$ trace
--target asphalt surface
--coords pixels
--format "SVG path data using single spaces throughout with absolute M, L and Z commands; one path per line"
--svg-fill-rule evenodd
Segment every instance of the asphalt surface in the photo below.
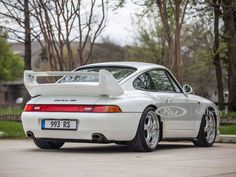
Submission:
M 35 147 L 33 143 L 29 140 L 4 140 L 0 139 L 0 177 L 162 177 L 170 176 L 174 177 L 178 176 L 182 177 L 186 176 L 217 177 L 225 176 L 226 177 L 236 177 L 236 144 L 216 144 L 210 148 L 196 148 L 190 143 L 173 143 L 162 142 L 157 150 L 151 153 L 138 153 L 130 152 L 126 146 L 120 146 L 112 144 L 105 145 L 93 144 L 86 144 L 68 143 L 64 145 L 62 149 L 58 150 L 41 150 Z

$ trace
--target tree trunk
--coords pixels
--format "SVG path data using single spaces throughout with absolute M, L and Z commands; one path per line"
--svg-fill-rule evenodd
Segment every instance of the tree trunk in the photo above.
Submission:
M 24 23 L 25 37 L 24 54 L 25 52 L 24 61 L 24 70 L 31 70 L 31 35 L 30 22 L 29 7 L 28 0 L 24 0 Z M 30 96 L 26 88 L 24 88 L 23 95 L 23 105 L 22 105 L 23 107 L 30 98 Z
M 183 82 L 183 62 L 181 56 L 181 46 L 180 37 L 181 33 L 180 18 L 180 7 L 181 1 L 176 0 L 175 3 L 175 36 L 175 44 L 174 48 L 175 58 L 174 64 L 172 69 L 173 69 L 175 76 L 176 74 L 177 79 L 182 86 Z
M 229 103 L 228 101 L 229 106 L 229 108 L 228 106 L 229 111 L 236 111 L 236 17 L 236 12 L 233 3 L 233 1 L 229 0 L 223 0 L 223 16 L 225 31 L 226 37 L 226 41 L 228 45 L 228 55 L 229 59 L 228 76 L 229 97 Z
M 214 12 L 214 50 L 213 62 L 215 66 L 216 74 L 217 83 L 218 95 L 218 100 L 219 108 L 220 110 L 224 110 L 224 90 L 222 78 L 221 62 L 219 52 L 219 23 L 220 7 L 219 0 L 213 0 Z

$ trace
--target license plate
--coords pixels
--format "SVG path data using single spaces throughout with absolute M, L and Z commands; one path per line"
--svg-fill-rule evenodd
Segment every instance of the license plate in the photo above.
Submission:
M 41 122 L 41 128 L 43 129 L 60 130 L 77 130 L 77 120 L 66 120 L 50 119 L 43 119 Z

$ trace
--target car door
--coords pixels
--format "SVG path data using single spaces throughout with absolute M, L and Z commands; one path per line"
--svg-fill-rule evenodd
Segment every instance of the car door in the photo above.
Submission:
M 191 99 L 184 95 L 180 86 L 173 77 L 167 70 L 163 69 L 156 69 L 148 71 L 148 74 L 152 80 L 156 91 L 155 93 L 156 103 L 158 108 L 157 112 L 161 117 L 162 122 L 163 120 L 163 138 L 186 138 L 195 136 L 195 131 L 196 125 L 193 115 L 192 117 L 193 107 L 193 103 Z

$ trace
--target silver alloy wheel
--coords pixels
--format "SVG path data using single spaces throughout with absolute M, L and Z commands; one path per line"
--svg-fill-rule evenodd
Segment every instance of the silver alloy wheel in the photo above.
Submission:
M 205 120 L 206 124 L 204 128 L 204 132 L 206 140 L 210 145 L 214 140 L 216 135 L 216 123 L 214 113 L 213 115 L 212 111 L 208 111 L 208 112 L 205 117 Z
M 144 132 L 145 140 L 147 144 L 151 149 L 155 149 L 158 143 L 159 139 L 159 127 L 160 129 L 158 118 L 154 111 L 149 111 L 146 116 L 145 118 L 144 125 Z

